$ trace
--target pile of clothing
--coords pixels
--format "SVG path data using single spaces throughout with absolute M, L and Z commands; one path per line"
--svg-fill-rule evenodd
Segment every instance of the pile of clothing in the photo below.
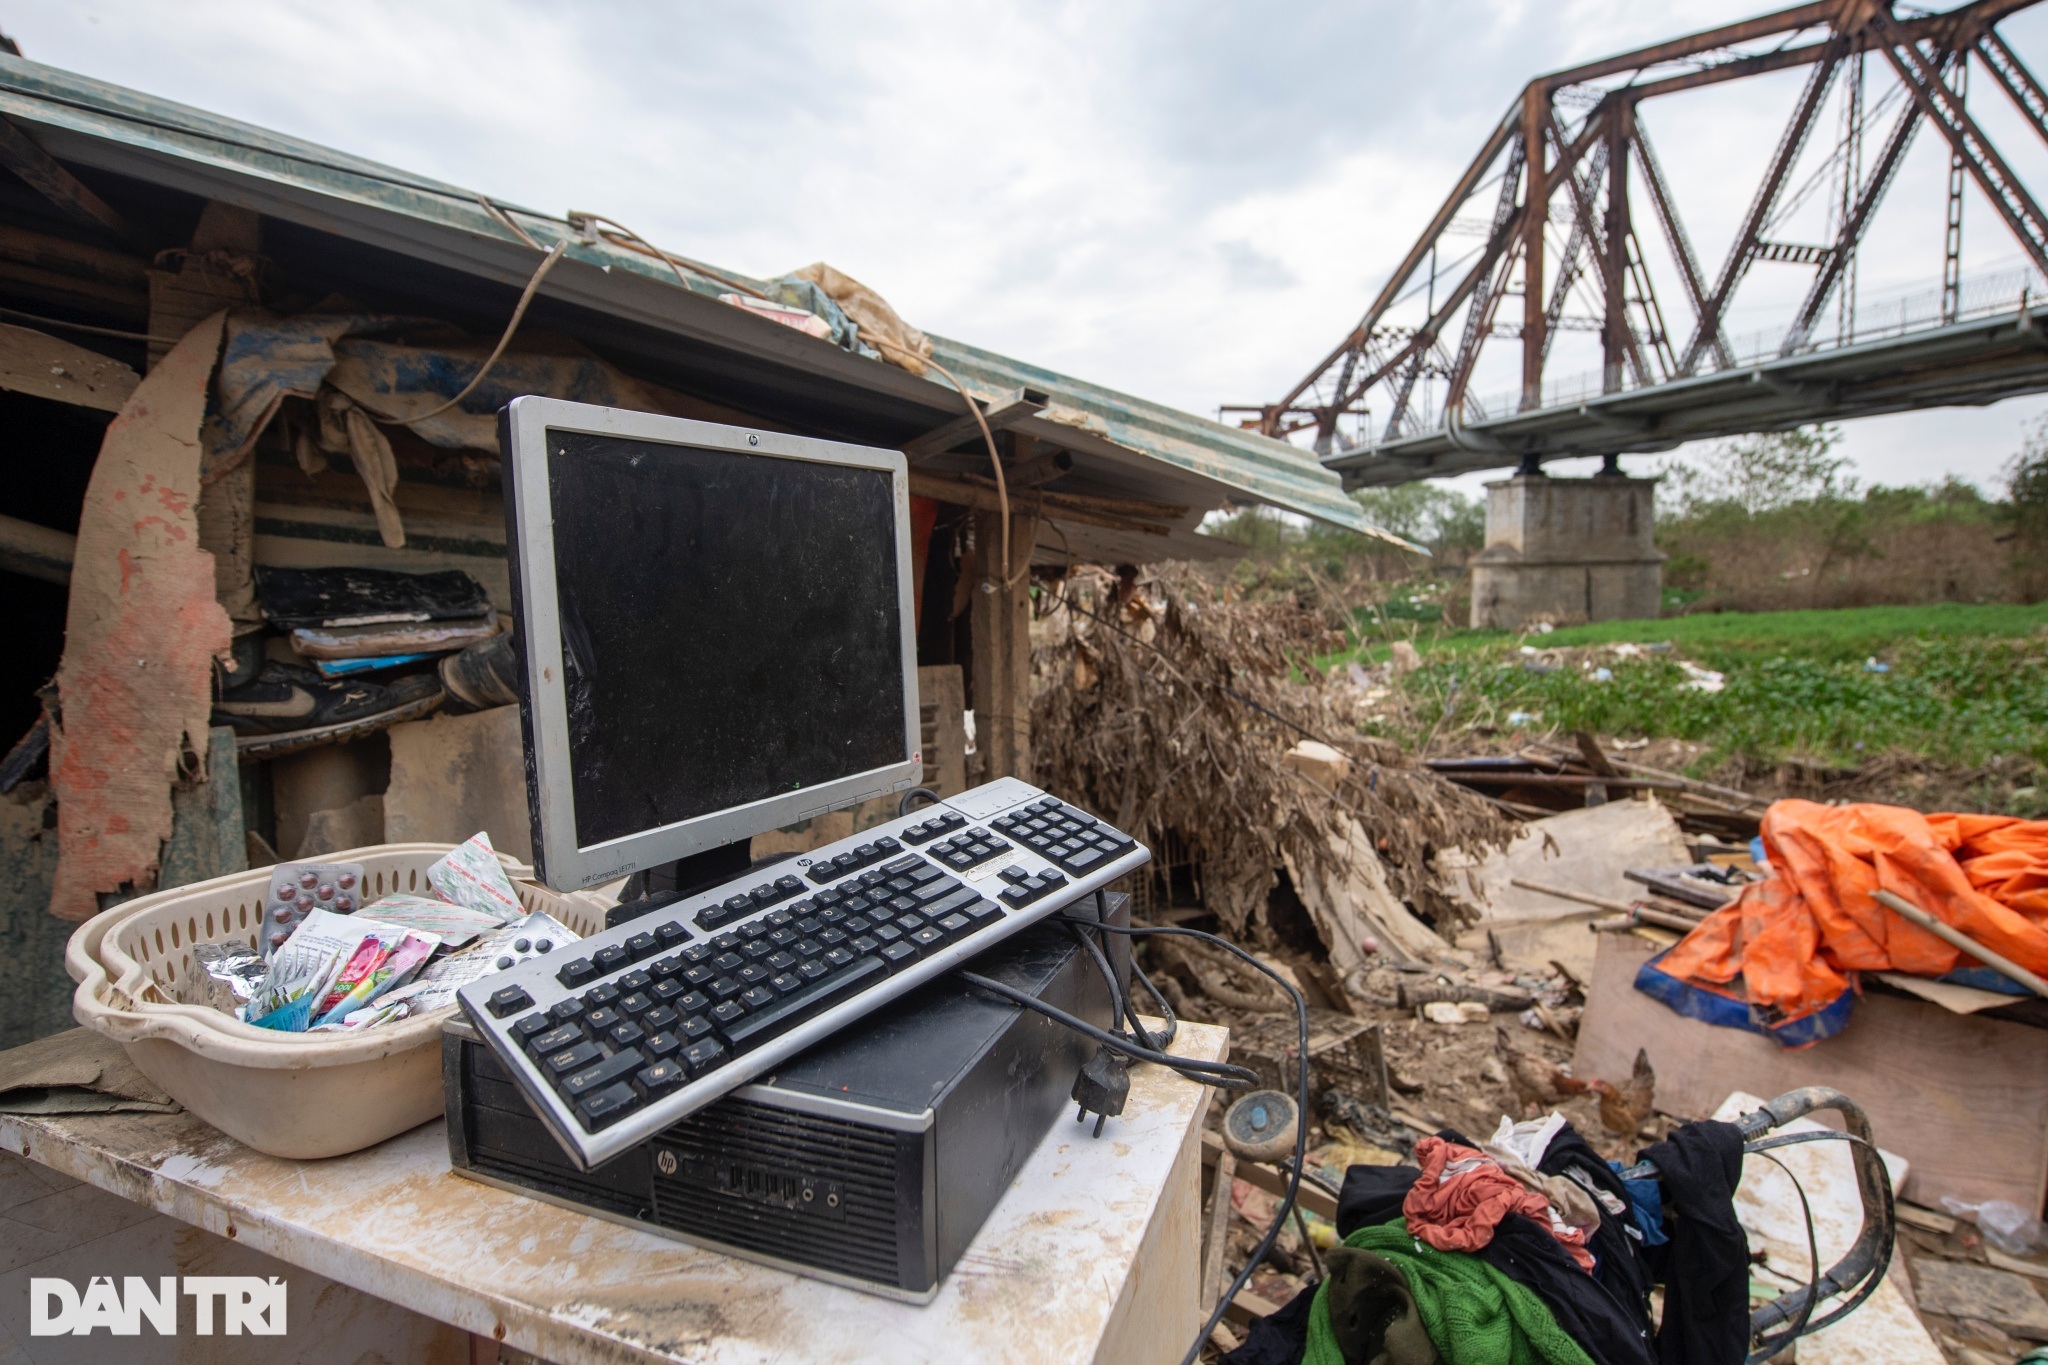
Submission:
M 1344 1242 L 1326 1254 L 1327 1278 L 1251 1328 L 1244 1345 L 1222 1359 L 1229 1365 L 1741 1365 L 1749 1345 L 1748 1250 L 1732 1204 L 1742 1165 L 1742 1135 L 1732 1124 L 1691 1123 L 1638 1155 L 1658 1168 L 1656 1180 L 1627 1180 L 1556 1113 L 1519 1125 L 1508 1120 L 1482 1145 L 1448 1128 L 1416 1144 L 1414 1165 L 1350 1167 L 1338 1201 L 1337 1229 Z M 1651 1291 L 1664 1286 L 1662 1323 L 1652 1324 Z

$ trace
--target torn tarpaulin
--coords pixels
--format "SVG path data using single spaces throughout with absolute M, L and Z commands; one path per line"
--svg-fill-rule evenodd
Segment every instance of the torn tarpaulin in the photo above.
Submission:
M 49 909 L 63 919 L 84 920 L 99 910 L 96 893 L 154 884 L 163 843 L 172 833 L 172 786 L 187 753 L 203 764 L 208 735 L 213 657 L 229 648 L 232 625 L 216 599 L 214 557 L 199 547 L 195 506 L 200 490 L 200 427 L 224 320 L 219 313 L 194 327 L 140 383 L 108 428 L 86 492 L 73 568 L 49 769 L 57 802 L 59 857 Z

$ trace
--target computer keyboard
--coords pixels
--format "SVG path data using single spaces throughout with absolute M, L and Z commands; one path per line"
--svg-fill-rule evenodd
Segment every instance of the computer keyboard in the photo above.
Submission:
M 1149 850 L 1108 824 L 1021 781 L 1007 777 L 723 886 L 678 901 L 559 951 L 464 985 L 457 994 L 465 1012 L 569 1155 L 583 1169 L 594 1167 L 770 1069 L 811 1044 L 1038 920 L 1149 862 Z

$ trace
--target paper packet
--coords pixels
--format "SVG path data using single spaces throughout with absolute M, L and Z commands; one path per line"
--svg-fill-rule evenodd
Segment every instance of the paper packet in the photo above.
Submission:
M 363 912 L 384 922 L 436 936 L 443 947 L 451 951 L 465 946 L 479 937 L 496 931 L 501 923 L 495 915 L 445 901 L 397 893 L 365 906 Z
M 386 990 L 404 983 L 430 958 L 439 942 L 435 935 L 406 930 L 395 945 L 387 945 L 381 937 L 366 938 L 351 964 L 338 978 L 315 1021 L 315 1026 L 339 1023 L 375 999 Z M 352 969 L 367 956 L 373 957 L 368 967 L 358 972 Z
M 360 915 L 343 915 L 317 908 L 306 915 L 295 931 L 271 955 L 268 974 L 243 1011 L 245 1019 L 256 1026 L 298 1032 L 308 1028 L 336 978 L 356 960 L 366 941 L 383 940 L 396 947 L 407 931 Z
M 494 853 L 487 833 L 479 832 L 431 866 L 427 873 L 430 884 L 449 902 L 488 914 L 501 924 L 520 918 L 526 913 L 506 872 Z

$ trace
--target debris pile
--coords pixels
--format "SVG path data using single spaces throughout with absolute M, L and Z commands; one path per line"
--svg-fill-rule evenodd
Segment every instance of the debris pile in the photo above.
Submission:
M 1033 736 L 1037 781 L 1082 803 L 1155 847 L 1185 853 L 1197 899 L 1230 932 L 1258 942 L 1284 943 L 1288 932 L 1269 918 L 1269 900 L 1285 872 L 1339 968 L 1348 970 L 1382 948 L 1412 961 L 1432 955 L 1430 927 L 1449 935 L 1470 918 L 1470 907 L 1446 888 L 1436 857 L 1454 846 L 1472 853 L 1506 843 L 1514 824 L 1489 804 L 1412 762 L 1393 744 L 1360 736 L 1350 704 L 1356 689 L 1327 687 L 1310 660 L 1341 642 L 1319 615 L 1289 601 L 1233 601 L 1188 569 L 1165 565 L 1132 580 L 1078 568 L 1042 594 L 1033 629 Z M 1365 952 L 1342 932 L 1354 913 L 1375 941 Z

